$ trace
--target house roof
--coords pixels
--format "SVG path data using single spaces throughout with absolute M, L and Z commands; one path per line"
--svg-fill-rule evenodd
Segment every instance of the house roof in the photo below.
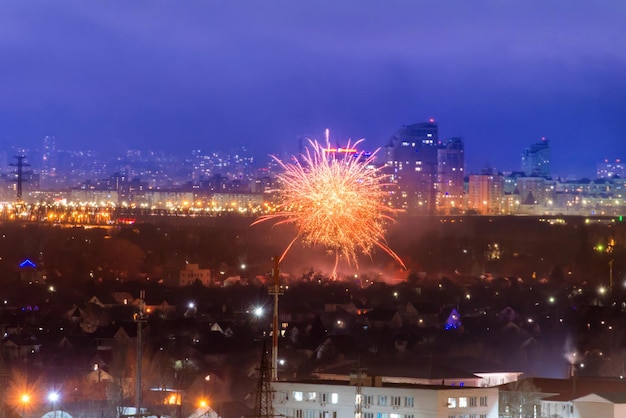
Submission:
M 472 373 L 455 368 L 439 362 L 433 359 L 412 359 L 382 358 L 375 356 L 367 358 L 362 356 L 358 362 L 359 368 L 363 368 L 367 369 L 369 375 L 389 377 L 403 377 L 417 379 L 441 380 L 446 379 L 478 379 L 479 377 Z M 358 363 L 354 362 L 344 363 L 336 367 L 328 367 L 321 373 L 348 375 Z
M 598 393 L 596 393 L 596 395 L 609 401 L 616 404 L 626 404 L 626 393 L 622 392 L 610 392 L 608 393 L 602 392 Z M 586 397 L 581 398 L 577 399 L 577 401 L 582 401 Z
M 369 320 L 376 321 L 391 321 L 397 313 L 397 309 L 391 309 L 379 308 L 368 312 L 364 314 Z
M 603 397 L 611 397 L 614 399 L 621 399 L 615 394 L 622 393 L 626 394 L 626 380 L 603 378 L 585 378 L 563 379 L 539 378 L 522 379 L 522 381 L 529 381 L 542 393 L 546 395 L 542 399 L 549 401 L 571 401 L 592 394 L 598 394 Z M 514 382 L 500 386 L 500 389 L 504 391 L 514 391 L 518 383 Z
M 438 314 L 441 312 L 441 308 L 438 304 L 429 302 L 419 302 L 413 301 L 409 302 L 415 309 L 418 313 L 423 314 Z

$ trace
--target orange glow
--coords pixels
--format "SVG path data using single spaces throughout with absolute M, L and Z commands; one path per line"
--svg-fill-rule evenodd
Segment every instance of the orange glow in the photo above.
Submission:
M 404 267 L 399 257 L 387 246 L 384 236 L 388 223 L 393 221 L 393 216 L 398 212 L 384 204 L 387 195 L 383 182 L 386 178 L 378 169 L 370 168 L 370 164 L 375 157 L 376 152 L 367 158 L 360 156 L 356 158 L 346 152 L 341 159 L 329 156 L 323 147 L 318 142 L 310 141 L 311 149 L 307 148 L 306 153 L 301 159 L 291 163 L 285 163 L 274 157 L 285 171 L 277 177 L 282 187 L 279 192 L 280 208 L 276 213 L 260 217 L 254 224 L 269 220 L 276 220 L 275 224 L 294 224 L 298 230 L 296 235 L 281 256 L 281 261 L 293 244 L 300 239 L 304 245 L 311 246 L 321 245 L 335 256 L 335 270 L 341 256 L 347 263 L 357 265 L 357 254 L 370 255 L 375 247 L 386 252 Z M 349 142 L 347 149 L 352 149 Z
M 181 398 L 180 394 L 172 394 L 165 400 L 165 404 L 174 405 L 180 405 L 181 403 Z

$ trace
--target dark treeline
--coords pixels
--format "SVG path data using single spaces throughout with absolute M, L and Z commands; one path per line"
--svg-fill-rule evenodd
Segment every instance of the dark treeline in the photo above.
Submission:
M 91 279 L 103 281 L 143 279 L 164 280 L 174 278 L 185 263 L 196 263 L 224 276 L 238 275 L 252 277 L 268 274 L 271 269 L 271 257 L 282 252 L 295 232 L 288 226 L 271 227 L 268 223 L 250 227 L 251 218 L 225 217 L 211 220 L 206 225 L 182 226 L 163 224 L 141 224 L 104 228 L 63 228 L 33 224 L 5 223 L 0 225 L 0 276 L 3 280 L 18 279 L 20 274 L 19 264 L 26 259 L 33 261 L 49 280 L 80 281 Z M 465 217 L 461 218 L 404 218 L 389 227 L 388 244 L 404 261 L 410 271 L 434 277 L 457 275 L 476 276 L 487 274 L 497 277 L 513 277 L 562 280 L 573 282 L 603 283 L 609 279 L 609 262 L 613 260 L 613 278 L 622 278 L 625 265 L 626 222 L 585 222 L 585 218 L 569 218 L 566 224 L 553 224 L 531 217 Z M 323 275 L 331 269 L 334 260 L 321 249 L 303 248 L 295 244 L 282 265 L 282 271 L 297 279 L 313 269 Z M 340 263 L 340 271 L 347 274 L 375 272 L 393 276 L 400 268 L 388 255 L 378 251 L 370 257 L 362 256 L 357 269 Z

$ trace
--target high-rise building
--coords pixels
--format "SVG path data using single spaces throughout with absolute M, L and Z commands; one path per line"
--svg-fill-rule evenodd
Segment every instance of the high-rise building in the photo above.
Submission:
M 504 203 L 504 179 L 503 175 L 490 169 L 486 169 L 480 174 L 470 175 L 469 180 L 468 208 L 472 209 L 481 214 L 502 214 Z
M 521 167 L 522 171 L 527 175 L 525 176 L 551 178 L 550 161 L 551 156 L 549 142 L 546 138 L 542 138 L 539 142 L 533 144 L 522 152 Z
M 462 138 L 451 138 L 446 143 L 441 145 L 438 150 L 437 179 L 436 187 L 437 211 L 443 213 L 454 213 L 464 209 L 464 146 Z
M 410 214 L 423 214 L 434 213 L 436 206 L 435 184 L 437 179 L 438 159 L 438 124 L 431 118 L 428 122 L 420 123 L 404 126 L 394 134 L 386 148 L 386 169 L 391 181 L 396 187 L 391 191 L 392 195 L 391 202 L 394 206 L 405 210 Z
M 44 186 L 51 186 L 57 174 L 57 157 L 56 138 L 53 136 L 45 136 L 42 141 L 42 161 L 40 177 Z
M 620 161 L 620 159 L 616 159 L 614 162 L 610 162 L 607 160 L 597 165 L 597 178 L 612 178 L 617 177 L 622 178 L 626 178 L 626 164 Z

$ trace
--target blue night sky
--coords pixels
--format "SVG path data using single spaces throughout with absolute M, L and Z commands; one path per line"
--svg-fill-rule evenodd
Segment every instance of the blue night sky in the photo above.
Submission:
M 235 144 L 246 144 L 257 156 L 297 152 L 298 136 L 321 136 L 327 126 L 336 140 L 366 138 L 365 146 L 371 149 L 384 145 L 400 125 L 424 121 L 433 116 L 440 124 L 440 137 L 461 136 L 465 138 L 467 167 L 472 172 L 489 165 L 502 170 L 519 169 L 522 149 L 543 137 L 551 139 L 554 175 L 594 175 L 596 162 L 626 156 L 626 1 L 518 0 L 275 1 L 196 0 L 174 1 L 42 1 L 0 0 L 0 144 L 38 147 L 44 135 L 55 135 L 60 149 L 92 149 L 117 153 L 129 148 L 150 149 L 187 153 L 193 148 L 226 150 Z

